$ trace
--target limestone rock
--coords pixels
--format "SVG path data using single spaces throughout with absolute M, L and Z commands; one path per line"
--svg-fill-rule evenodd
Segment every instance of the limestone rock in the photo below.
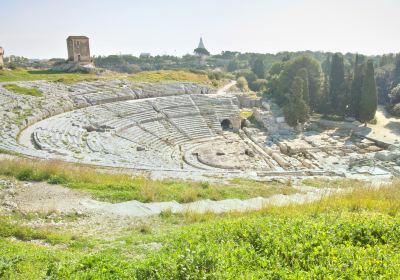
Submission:
M 398 159 L 400 159 L 400 152 L 398 151 L 391 151 L 386 150 L 378 152 L 375 154 L 375 158 L 380 160 L 383 161 L 395 161 Z
M 93 64 L 82 65 L 78 63 L 74 62 L 68 62 L 64 63 L 58 64 L 52 67 L 51 70 L 55 72 L 66 72 L 71 73 L 75 72 L 90 73 L 94 73 L 96 69 Z

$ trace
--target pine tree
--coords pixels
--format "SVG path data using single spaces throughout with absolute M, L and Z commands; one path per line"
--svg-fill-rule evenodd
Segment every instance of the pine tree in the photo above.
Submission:
M 297 74 L 303 81 L 303 99 L 306 103 L 309 107 L 310 105 L 310 95 L 309 84 L 309 80 L 308 73 L 306 68 L 301 68 L 298 72 L 298 74 Z
M 343 57 L 340 53 L 335 53 L 332 58 L 330 76 L 330 102 L 332 106 L 331 108 L 331 112 L 338 115 L 343 116 L 345 115 L 346 106 L 345 101 L 346 100 L 345 95 L 345 87 L 344 66 Z
M 360 100 L 359 111 L 359 121 L 365 123 L 373 119 L 375 115 L 377 108 L 377 92 L 374 73 L 374 69 L 373 60 L 368 60 L 367 64 L 365 76 L 363 80 L 362 93 Z
M 294 81 L 293 81 L 288 99 L 288 103 L 283 109 L 286 121 L 290 126 L 295 127 L 306 122 L 309 118 L 309 108 L 303 99 L 303 79 L 299 77 L 295 77 Z

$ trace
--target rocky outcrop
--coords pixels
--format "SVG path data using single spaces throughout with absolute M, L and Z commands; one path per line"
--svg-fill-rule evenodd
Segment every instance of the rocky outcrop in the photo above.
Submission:
M 96 69 L 93 64 L 89 64 L 83 65 L 79 63 L 75 62 L 64 62 L 66 63 L 61 63 L 53 66 L 50 70 L 56 72 L 63 72 L 72 73 L 76 72 L 83 73 L 93 73 L 97 70 Z

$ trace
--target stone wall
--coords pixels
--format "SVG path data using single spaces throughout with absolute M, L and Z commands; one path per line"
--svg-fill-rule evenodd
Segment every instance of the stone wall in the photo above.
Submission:
M 246 108 L 261 107 L 262 101 L 261 103 L 261 98 L 257 96 L 254 96 L 246 94 L 237 94 L 236 96 L 239 102 L 241 108 Z
M 293 129 L 289 126 L 288 126 L 280 110 L 276 105 L 269 102 L 262 102 L 262 108 L 253 108 L 253 115 L 256 121 L 262 125 L 262 126 L 268 130 L 269 134 L 282 134 L 280 135 L 289 134 Z
M 4 64 L 3 60 L 4 50 L 1 46 L 0 49 L 0 69 L 3 69 Z

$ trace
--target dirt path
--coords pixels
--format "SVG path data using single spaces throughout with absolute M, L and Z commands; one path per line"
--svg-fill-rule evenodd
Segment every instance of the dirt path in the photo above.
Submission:
M 218 90 L 216 94 L 226 94 L 229 88 L 230 88 L 235 85 L 236 85 L 237 82 L 233 80 L 221 88 L 219 89 Z
M 379 106 L 376 113 L 377 125 L 368 125 L 368 127 L 372 129 L 368 136 L 377 139 L 391 144 L 395 144 L 395 143 L 399 144 L 400 138 L 400 119 L 391 117 L 383 106 Z

